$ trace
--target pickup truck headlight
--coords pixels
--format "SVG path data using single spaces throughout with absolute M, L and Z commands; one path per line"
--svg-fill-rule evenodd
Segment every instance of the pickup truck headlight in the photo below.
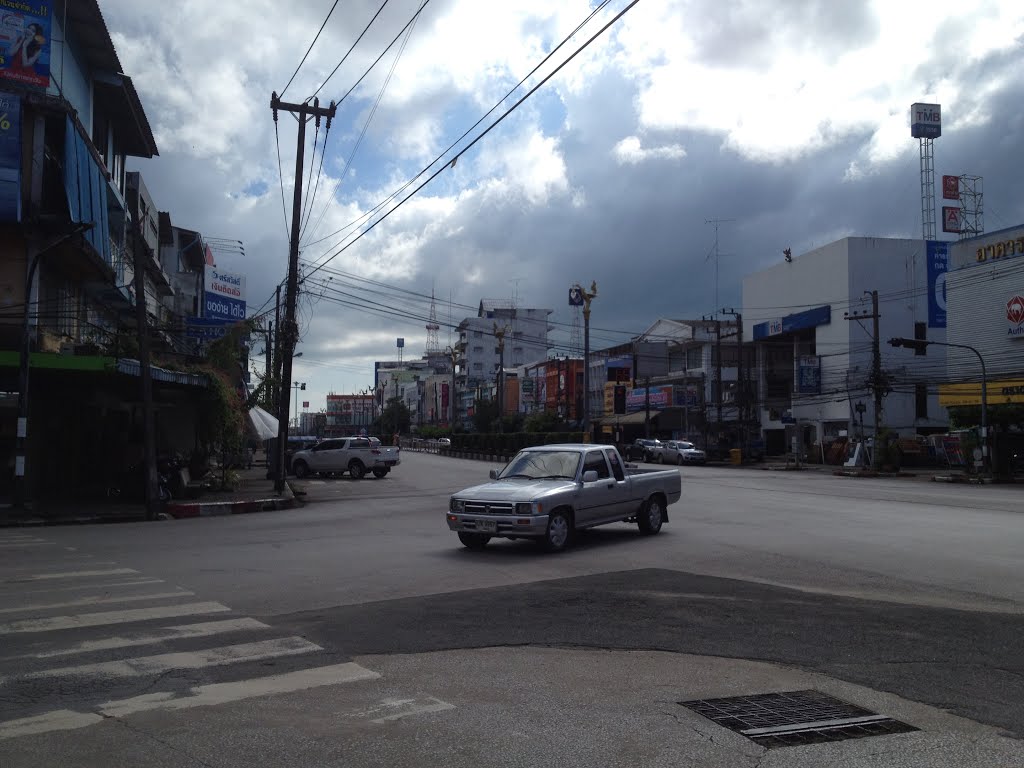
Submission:
M 452 498 L 451 497 L 449 507 L 450 511 L 456 513 L 461 513 L 465 511 L 465 501 L 460 499 Z
M 521 502 L 515 504 L 515 513 L 518 515 L 537 515 L 541 514 L 542 504 L 534 502 Z

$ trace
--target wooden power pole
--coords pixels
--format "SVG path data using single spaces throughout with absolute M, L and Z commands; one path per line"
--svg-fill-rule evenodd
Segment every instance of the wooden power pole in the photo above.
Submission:
M 872 305 L 872 310 L 870 314 L 856 312 L 844 314 L 845 319 L 858 321 L 866 319 L 872 319 L 872 369 L 869 379 L 869 383 L 873 393 L 874 405 L 874 444 L 871 452 L 872 468 L 876 470 L 880 468 L 880 443 L 881 421 L 885 384 L 881 366 L 880 343 L 880 320 L 878 290 L 864 291 L 871 297 Z

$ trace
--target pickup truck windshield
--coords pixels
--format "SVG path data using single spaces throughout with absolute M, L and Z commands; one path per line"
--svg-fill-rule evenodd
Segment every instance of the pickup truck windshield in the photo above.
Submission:
M 535 479 L 575 479 L 581 456 L 580 452 L 570 451 L 550 450 L 552 451 L 525 451 L 518 454 L 503 471 L 499 477 L 505 479 L 516 477 Z

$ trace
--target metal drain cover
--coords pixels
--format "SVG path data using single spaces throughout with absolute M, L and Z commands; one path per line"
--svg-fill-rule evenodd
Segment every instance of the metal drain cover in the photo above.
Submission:
M 683 706 L 766 747 L 793 746 L 916 731 L 913 726 L 850 704 L 815 690 L 800 691 L 677 702 Z

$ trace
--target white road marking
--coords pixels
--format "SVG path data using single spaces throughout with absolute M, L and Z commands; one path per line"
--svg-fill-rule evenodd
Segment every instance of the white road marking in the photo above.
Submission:
M 49 586 L 35 589 L 25 589 L 20 586 L 5 585 L 7 588 L 0 588 L 0 600 L 10 597 L 21 597 L 27 595 L 44 593 L 49 594 L 61 592 L 91 590 L 98 591 L 107 590 L 115 588 L 126 587 L 164 583 L 164 580 L 155 578 L 145 578 L 126 581 L 120 581 L 104 583 L 96 583 L 92 582 L 81 584 L 76 584 L 58 587 Z
M 379 679 L 380 675 L 357 664 L 350 662 L 330 666 L 305 669 L 283 674 L 236 682 L 211 684 L 194 687 L 187 696 L 177 696 L 173 693 L 155 693 L 100 705 L 100 712 L 109 717 L 121 717 L 140 712 L 156 710 L 177 710 L 230 703 L 257 697 L 296 692 L 324 686 L 350 683 L 365 680 Z
M 34 604 L 5 608 L 0 608 L 0 614 L 18 613 L 32 611 L 71 607 L 82 607 L 92 605 L 113 603 L 132 602 L 190 596 L 195 594 L 185 590 L 173 592 L 153 593 L 142 595 L 134 595 L 115 597 L 94 596 L 84 597 L 77 600 L 60 603 Z
M 455 709 L 455 706 L 434 697 L 428 697 L 426 703 L 420 703 L 415 699 L 385 699 L 379 704 L 363 711 L 349 713 L 342 716 L 352 719 L 364 719 L 382 712 L 389 712 L 371 720 L 372 723 L 379 724 L 421 714 Z
M 188 695 L 179 696 L 171 692 L 159 692 L 102 704 L 98 713 L 59 710 L 32 717 L 4 722 L 0 722 L 0 740 L 27 735 L 78 729 L 101 722 L 109 717 L 122 717 L 141 712 L 160 710 L 179 710 L 230 703 L 254 698 L 302 691 L 324 686 L 344 684 L 381 678 L 379 674 L 352 662 L 335 665 L 308 669 L 250 680 L 193 687 Z
M 77 712 L 69 710 L 57 710 L 42 715 L 3 722 L 0 722 L 0 741 L 21 736 L 60 731 L 79 729 L 100 722 L 104 719 L 100 714 Z
M 14 621 L 0 625 L 0 635 L 6 634 L 54 631 L 76 628 L 99 626 L 156 619 L 231 611 L 228 607 L 216 602 L 200 602 L 167 606 L 62 616 Z
M 238 631 L 269 629 L 268 625 L 254 619 L 246 617 L 242 618 L 175 626 L 160 629 L 155 632 L 131 637 L 112 637 L 94 641 L 86 641 L 73 645 L 50 651 L 7 658 L 46 658 L 153 644 L 170 640 L 201 637 Z
M 0 541 L 0 548 L 5 549 L 11 548 L 28 547 L 47 545 L 53 546 L 52 542 L 41 540 L 31 540 L 25 539 L 27 540 L 10 541 L 12 540 Z
M 134 569 L 126 568 L 114 568 L 116 569 L 102 570 L 68 571 L 30 575 L 4 580 L 10 582 L 25 582 L 71 578 L 85 578 L 89 577 L 134 574 L 140 573 Z
M 284 638 L 211 648 L 193 652 L 177 652 L 83 665 L 48 669 L 14 677 L 19 680 L 74 676 L 88 676 L 104 678 L 131 677 L 152 674 L 158 674 L 177 669 L 194 669 L 311 653 L 323 649 L 319 646 L 300 637 L 294 636 Z

